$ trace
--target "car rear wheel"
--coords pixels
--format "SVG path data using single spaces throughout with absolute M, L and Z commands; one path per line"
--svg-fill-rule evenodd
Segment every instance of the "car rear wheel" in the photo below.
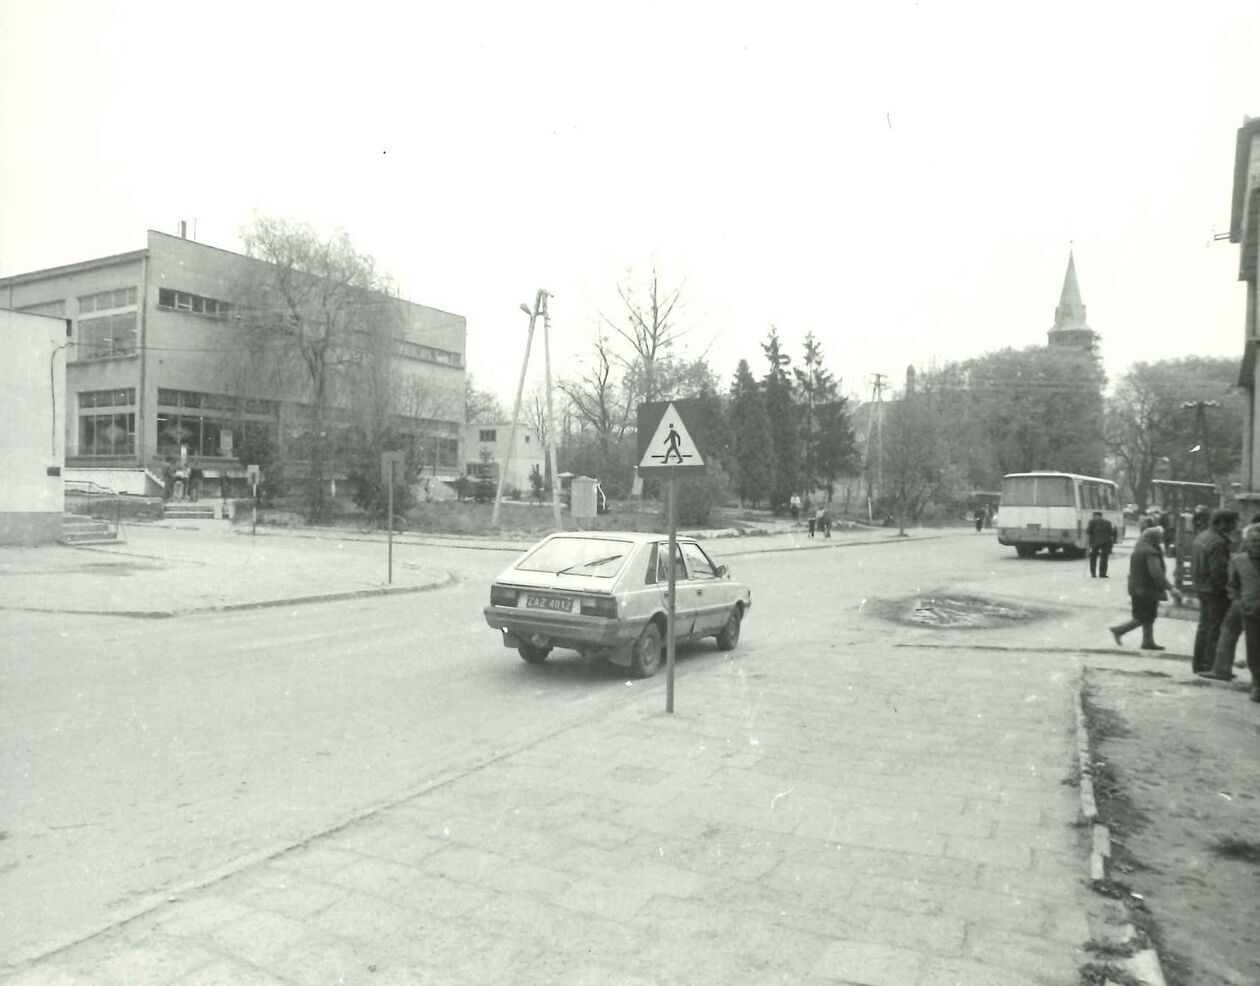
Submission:
M 1017 545 L 1016 548 L 1017 553 L 1020 558 L 1032 558 L 1036 553 L 1038 548 L 1028 545 Z
M 527 662 L 533 664 L 541 663 L 547 658 L 551 651 L 551 647 L 537 647 L 528 643 L 523 643 L 518 646 L 518 652 L 521 658 Z
M 742 612 L 739 606 L 733 607 L 725 625 L 716 638 L 717 645 L 720 650 L 727 651 L 731 650 L 738 644 L 742 619 Z
M 655 623 L 649 623 L 633 645 L 631 655 L 631 672 L 637 678 L 647 678 L 653 676 L 659 668 L 661 661 L 661 632 Z

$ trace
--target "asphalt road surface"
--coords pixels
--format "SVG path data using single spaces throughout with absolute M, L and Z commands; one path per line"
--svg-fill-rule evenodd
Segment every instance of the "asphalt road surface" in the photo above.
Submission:
M 557 651 L 543 666 L 526 665 L 486 626 L 481 614 L 490 581 L 511 554 L 429 548 L 428 562 L 457 573 L 458 583 L 430 593 L 158 620 L 0 613 L 0 676 L 5 712 L 0 725 L 0 789 L 4 791 L 0 843 L 0 958 L 32 957 L 116 921 L 136 905 L 309 839 L 364 813 L 615 707 L 632 688 L 664 690 L 664 677 L 633 683 L 612 666 Z M 937 631 L 891 625 L 866 617 L 864 601 L 949 587 L 1042 598 L 1065 586 L 1078 593 L 1084 562 L 1019 561 L 990 536 L 953 537 L 816 551 L 732 555 L 739 542 L 717 542 L 714 553 L 753 587 L 753 609 L 735 654 L 723 655 L 709 641 L 680 651 L 678 705 L 724 660 L 790 660 L 795 649 L 860 645 L 873 634 L 901 633 L 909 641 Z

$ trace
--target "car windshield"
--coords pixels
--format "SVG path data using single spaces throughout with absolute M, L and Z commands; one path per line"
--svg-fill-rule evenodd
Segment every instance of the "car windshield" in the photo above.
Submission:
M 535 572 L 566 573 L 576 573 L 610 579 L 619 572 L 632 546 L 631 542 L 598 538 L 560 537 L 551 539 L 538 547 L 516 566 L 518 570 Z

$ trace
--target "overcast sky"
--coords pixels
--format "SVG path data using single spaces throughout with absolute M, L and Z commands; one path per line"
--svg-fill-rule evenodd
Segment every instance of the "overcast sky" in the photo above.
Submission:
M 143 247 L 147 227 L 172 232 L 187 218 L 202 242 L 236 250 L 253 209 L 346 230 L 394 276 L 410 299 L 467 316 L 469 370 L 510 407 L 528 320 L 517 308 L 541 286 L 553 291 L 553 360 L 566 373 L 588 352 L 599 311 L 616 312 L 615 284 L 657 268 L 666 284 L 684 283 L 686 341 L 728 380 L 740 355 L 760 360 L 759 342 L 774 322 L 794 355 L 812 329 L 847 392 L 869 394 L 870 377 L 1010 346 L 1044 344 L 1073 242 L 1082 294 L 1112 378 L 1136 359 L 1241 354 L 1244 295 L 1236 246 L 1212 238 L 1228 228 L 1235 133 L 1246 113 L 1260 114 L 1260 2 L 1198 4 L 885 2 L 860 4 L 618 3 L 214 3 L 0 0 L 0 276 Z

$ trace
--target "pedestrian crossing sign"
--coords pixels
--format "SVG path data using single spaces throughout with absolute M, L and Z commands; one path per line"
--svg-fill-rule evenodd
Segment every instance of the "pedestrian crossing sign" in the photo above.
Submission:
M 678 401 L 642 403 L 638 408 L 640 473 L 679 474 L 692 474 L 705 471 L 705 464 L 703 456 L 692 436 L 687 413 L 690 402 Z

